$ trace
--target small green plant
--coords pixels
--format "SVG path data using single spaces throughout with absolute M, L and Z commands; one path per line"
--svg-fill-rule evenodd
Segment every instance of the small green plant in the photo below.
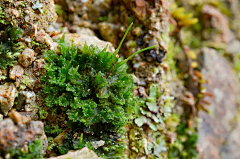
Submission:
M 175 142 L 170 146 L 169 151 L 169 159 L 196 159 L 198 158 L 197 145 L 198 136 L 197 131 L 191 128 L 188 128 L 186 124 L 180 123 L 177 128 L 176 134 L 177 132 L 177 138 Z
M 157 130 L 157 127 L 158 123 L 161 124 L 163 124 L 164 116 L 160 114 L 160 108 L 157 103 L 157 98 L 159 98 L 161 94 L 156 84 L 152 84 L 149 89 L 149 96 L 146 100 L 142 99 L 141 105 L 139 108 L 139 116 L 135 119 L 135 123 L 140 127 L 144 124 L 149 125 L 150 128 L 155 131 Z
M 5 17 L 5 15 L 2 9 L 2 7 L 0 7 L 0 24 L 6 24 Z
M 115 150 L 113 142 L 119 142 L 116 140 L 124 134 L 126 124 L 130 115 L 135 111 L 136 101 L 133 93 L 134 83 L 131 75 L 126 73 L 127 67 L 128 69 L 126 62 L 135 55 L 143 51 L 153 48 L 154 46 L 146 48 L 135 53 L 125 60 L 117 57 L 118 52 L 132 24 L 131 24 L 128 29 L 118 47 L 114 53 L 106 51 L 107 48 L 100 50 L 97 46 L 89 45 L 91 46 L 84 45 L 84 47 L 78 46 L 70 46 L 64 42 L 64 35 L 58 42 L 61 53 L 59 56 L 55 51 L 48 51 L 44 53 L 44 57 L 48 63 L 45 67 L 47 74 L 42 79 L 45 83 L 44 92 L 46 96 L 46 105 L 50 108 L 59 108 L 59 112 L 66 111 L 67 117 L 67 125 L 71 130 L 87 131 L 89 133 L 95 133 L 95 137 L 89 137 L 89 140 L 100 140 L 101 133 L 110 134 L 116 134 L 117 138 L 111 139 L 109 137 L 105 137 L 107 145 L 112 145 L 113 150 Z M 76 141 L 68 137 L 65 141 L 68 141 L 69 144 L 63 144 L 60 148 L 63 153 L 67 150 L 63 147 L 69 147 L 68 149 L 77 149 L 71 145 Z M 79 141 L 77 138 L 76 140 L 77 144 Z M 79 127 L 85 128 L 80 130 Z
M 12 159 L 44 159 L 42 153 L 41 155 L 43 148 L 43 147 L 41 139 L 36 139 L 36 140 L 28 145 L 28 149 L 27 153 L 26 150 L 22 149 L 13 149 L 8 152 L 11 156 Z
M 18 39 L 22 37 L 23 31 L 20 29 L 22 28 L 14 27 L 9 27 L 5 30 L 3 38 L 0 39 L 1 43 L 0 44 L 0 69 L 4 69 L 8 66 L 12 66 L 16 61 L 15 58 L 20 55 L 21 51 L 22 51 L 23 47 L 20 42 L 17 42 Z

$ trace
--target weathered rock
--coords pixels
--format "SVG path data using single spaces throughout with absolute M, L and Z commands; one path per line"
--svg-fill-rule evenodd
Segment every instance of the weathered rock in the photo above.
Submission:
M 88 149 L 89 148 L 84 147 L 86 148 L 82 148 L 81 150 L 71 151 L 70 150 L 67 154 L 56 157 L 52 157 L 48 159 L 102 159 L 96 155 L 93 151 Z
M 4 120 L 3 119 L 3 115 L 1 113 L 0 115 L 0 121 Z
M 53 41 L 51 37 L 43 30 L 41 30 L 37 33 L 36 37 L 36 41 L 42 43 L 44 43 L 45 42 L 47 46 L 48 46 L 50 50 L 54 50 L 57 51 L 57 43 Z
M 16 80 L 17 77 L 23 77 L 21 76 L 25 73 L 24 72 L 23 68 L 19 65 L 14 65 L 12 69 L 11 69 L 9 74 L 10 78 L 11 79 Z
M 26 48 L 22 53 L 18 61 L 23 67 L 27 67 L 32 64 L 32 63 L 35 59 L 34 54 L 35 56 L 35 54 L 34 50 L 30 49 L 31 48 Z
M 52 0 L 41 0 L 43 1 L 35 0 L 14 1 L 6 0 L 8 1 L 4 1 L 0 0 L 0 5 L 4 14 L 4 15 L 1 20 L 4 22 L 0 24 L 17 26 L 21 26 L 24 31 L 24 33 L 26 33 L 29 35 L 33 35 L 37 29 L 45 29 L 47 28 L 49 24 L 54 24 L 57 18 L 57 14 L 55 12 L 55 8 L 54 1 Z
M 24 99 L 27 104 L 35 105 L 33 104 L 35 104 L 36 96 L 34 92 L 32 91 L 21 91 L 20 94 L 23 94 L 25 98 L 26 99 Z
M 97 141 L 93 141 L 91 142 L 94 149 L 97 149 L 105 144 L 105 141 L 101 140 Z
M 234 40 L 229 43 L 228 44 L 226 47 L 226 52 L 229 54 L 239 53 L 240 49 L 240 41 L 238 40 Z
M 25 124 L 30 122 L 31 120 L 31 118 L 24 116 L 19 113 L 13 109 L 12 109 L 9 114 L 9 117 L 14 121 L 19 124 Z
M 99 49 L 104 49 L 107 45 L 107 51 L 114 52 L 115 50 L 112 44 L 108 42 L 103 41 L 99 39 L 95 36 L 91 36 L 83 34 L 81 35 L 77 34 L 73 33 L 75 34 L 65 34 L 65 42 L 68 42 L 66 43 L 72 44 L 73 42 L 73 45 L 80 46 L 78 45 L 84 46 L 85 42 L 86 42 L 87 45 L 94 45 L 99 47 Z M 54 36 L 53 39 L 59 39 L 61 38 L 63 34 L 59 34 L 61 35 Z
M 36 139 L 38 138 L 42 139 L 42 142 L 45 149 L 43 151 L 47 150 L 46 149 L 47 139 L 44 132 L 43 123 L 40 121 L 32 121 L 28 124 L 24 125 L 15 125 L 12 119 L 8 118 L 1 121 L 0 122 L 0 143 L 1 151 L 7 151 L 11 149 L 17 149 L 21 148 L 25 145 L 27 145 L 32 142 Z
M 117 45 L 118 36 L 118 32 L 119 28 L 115 25 L 111 23 L 103 22 L 98 24 L 100 33 L 102 38 L 107 41 L 111 42 L 113 44 Z
M 239 136 L 240 126 L 240 121 L 236 122 L 235 118 L 238 114 L 238 101 L 237 97 L 239 94 L 239 84 L 238 79 L 234 73 L 228 62 L 222 57 L 213 49 L 205 48 L 203 51 L 203 66 L 202 73 L 205 79 L 209 80 L 209 84 L 205 85 L 207 91 L 213 94 L 214 98 L 205 99 L 212 104 L 208 108 L 210 114 L 200 111 L 199 116 L 202 120 L 201 126 L 198 132 L 199 136 L 198 145 L 199 146 L 200 158 L 209 159 L 227 159 L 225 158 L 234 159 L 240 159 L 240 152 L 238 151 L 240 148 L 240 140 L 238 140 Z
M 73 26 L 72 28 L 76 30 L 76 33 L 82 35 L 83 34 L 91 36 L 94 36 L 95 35 L 93 31 L 92 30 L 88 28 L 80 27 Z
M 4 115 L 7 116 L 8 112 L 12 107 L 14 103 L 16 89 L 13 83 L 5 83 L 4 85 L 0 85 L 0 101 L 1 109 Z
M 0 81 L 6 79 L 7 71 L 3 69 L 0 69 Z

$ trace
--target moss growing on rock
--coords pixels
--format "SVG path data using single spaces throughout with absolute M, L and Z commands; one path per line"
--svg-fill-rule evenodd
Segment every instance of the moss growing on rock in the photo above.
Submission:
M 34 159 L 32 158 L 37 159 L 43 159 L 43 155 L 42 153 L 43 147 L 41 139 L 36 139 L 35 141 L 29 144 L 26 148 L 20 149 L 13 149 L 8 152 L 10 155 L 12 159 Z
M 17 27 L 13 27 L 13 28 L 8 27 L 5 31 L 2 40 L 0 37 L 0 41 L 2 41 L 0 44 L 0 69 L 4 69 L 8 66 L 12 66 L 16 61 L 15 58 L 19 55 L 22 50 L 22 48 L 21 43 L 17 42 L 18 39 L 22 37 L 22 31 L 21 29 Z
M 45 82 L 44 93 L 46 96 L 46 106 L 49 108 L 57 108 L 59 114 L 51 115 L 51 118 L 58 118 L 61 113 L 61 118 L 64 118 L 69 129 L 67 133 L 63 135 L 65 139 L 58 147 L 59 151 L 63 154 L 72 149 L 78 149 L 79 139 L 81 133 L 84 133 L 83 140 L 94 142 L 99 140 L 103 140 L 106 146 L 97 151 L 100 154 L 108 155 L 109 156 L 118 154 L 121 156 L 123 152 L 123 145 L 121 141 L 122 136 L 124 135 L 126 123 L 135 110 L 136 104 L 136 100 L 133 93 L 134 84 L 132 76 L 126 72 L 127 68 L 128 68 L 126 63 L 132 56 L 149 48 L 144 49 L 134 54 L 127 59 L 124 60 L 116 56 L 123 41 L 121 41 L 120 45 L 114 53 L 109 52 L 105 49 L 101 50 L 96 46 L 90 45 L 91 46 L 84 45 L 84 47 L 70 45 L 64 42 L 64 35 L 58 43 L 62 55 L 59 55 L 54 51 L 45 52 L 44 57 L 48 63 L 45 67 L 47 74 L 41 79 Z M 83 144 L 87 144 L 91 148 L 91 144 L 83 142 Z M 64 124 L 62 128 L 66 128 Z M 68 137 L 72 135 L 76 137 Z

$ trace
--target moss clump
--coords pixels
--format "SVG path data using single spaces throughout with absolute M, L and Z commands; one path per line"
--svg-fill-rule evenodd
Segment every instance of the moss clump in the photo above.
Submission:
M 65 42 L 59 42 L 62 55 L 58 56 L 55 51 L 49 51 L 44 54 L 45 59 L 50 63 L 44 67 L 47 69 L 47 74 L 42 80 L 46 82 L 46 86 L 43 91 L 47 95 L 46 100 L 46 104 L 48 107 L 59 106 L 68 108 L 67 113 L 69 121 L 69 124 L 78 123 L 82 123 L 88 127 L 98 123 L 112 123 L 112 125 L 108 128 L 114 130 L 119 128 L 126 123 L 128 114 L 133 112 L 135 104 L 134 97 L 132 91 L 134 86 L 132 76 L 126 73 L 127 65 L 124 64 L 116 69 L 116 66 L 121 60 L 113 56 L 111 52 L 106 52 L 106 49 L 100 51 L 97 47 L 85 45 L 83 48 L 74 46 L 70 47 Z
M 41 139 L 36 139 L 35 141 L 29 144 L 27 149 L 13 149 L 8 152 L 10 155 L 12 159 L 44 159 L 42 154 L 41 153 L 43 149 L 43 147 Z
M 12 27 L 14 28 L 9 27 L 5 30 L 3 38 L 0 39 L 1 43 L 0 44 L 0 69 L 4 69 L 8 66 L 12 66 L 16 61 L 15 58 L 19 55 L 22 50 L 22 48 L 21 43 L 17 42 L 18 39 L 21 38 L 23 33 L 21 29 L 17 27 Z
M 124 135 L 126 124 L 129 118 L 135 110 L 136 102 L 133 92 L 134 84 L 132 76 L 126 72 L 127 68 L 127 60 L 136 54 L 150 48 L 147 48 L 138 52 L 137 52 L 125 60 L 116 56 L 123 41 L 122 39 L 119 48 L 113 53 L 107 52 L 106 49 L 101 50 L 96 46 L 87 46 L 85 43 L 84 47 L 78 46 L 70 46 L 64 42 L 64 35 L 58 43 L 61 51 L 61 55 L 57 55 L 55 51 L 48 51 L 44 53 L 44 57 L 48 63 L 45 67 L 47 74 L 42 80 L 45 82 L 44 93 L 46 96 L 46 106 L 50 108 L 58 108 L 56 117 L 51 116 L 51 118 L 58 118 L 58 115 L 65 119 L 70 130 L 65 137 L 64 143 L 62 146 L 58 146 L 60 152 L 66 153 L 69 149 L 79 149 L 73 144 L 78 141 L 77 135 L 79 137 L 81 133 L 84 133 L 84 137 L 83 141 L 93 141 L 104 140 L 106 146 L 101 148 L 102 151 L 98 154 L 107 154 L 112 155 L 121 150 L 120 154 L 122 155 L 123 146 L 120 138 Z M 69 137 L 72 134 L 75 138 Z
M 0 7 L 0 24 L 6 24 L 5 17 L 5 15 L 2 9 L 2 7 Z
M 175 142 L 171 146 L 169 150 L 169 159 L 196 159 L 198 158 L 197 145 L 198 136 L 197 132 L 193 129 L 192 128 L 188 128 L 185 124 L 182 123 L 178 125 L 177 130 L 177 138 Z

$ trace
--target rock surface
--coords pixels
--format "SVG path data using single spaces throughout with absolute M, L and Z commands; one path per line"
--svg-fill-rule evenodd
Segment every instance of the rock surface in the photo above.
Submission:
M 23 67 L 27 67 L 32 64 L 32 63 L 35 59 L 34 54 L 35 53 L 34 50 L 30 49 L 31 48 L 26 48 L 22 53 L 18 61 Z
M 0 5 L 4 14 L 4 15 L 3 19 L 0 19 L 4 22 L 1 24 L 16 26 L 21 26 L 25 33 L 29 34 L 27 35 L 32 35 L 34 34 L 36 29 L 45 28 L 47 28 L 49 24 L 54 24 L 57 18 L 57 14 L 55 12 L 55 8 L 54 1 L 52 0 L 40 0 L 42 1 L 36 0 L 15 1 L 9 0 L 0 0 Z
M 99 49 L 104 49 L 107 45 L 107 51 L 114 52 L 115 50 L 112 44 L 108 42 L 103 41 L 98 38 L 95 36 L 91 36 L 83 34 L 81 35 L 73 33 L 73 34 L 68 33 L 70 34 L 65 34 L 65 42 L 69 43 L 69 44 L 73 43 L 73 45 L 77 46 L 79 45 L 84 46 L 85 43 L 85 41 L 88 46 L 90 45 L 94 45 L 99 47 Z M 61 38 L 63 34 L 59 34 L 59 35 L 53 37 L 53 39 L 59 39 Z
M 15 124 L 11 118 L 7 118 L 1 121 L 0 122 L 0 143 L 1 151 L 9 151 L 7 150 L 21 148 L 25 145 L 27 145 L 35 140 L 35 139 L 40 138 L 42 139 L 42 141 L 44 149 L 43 151 L 45 151 L 47 147 L 47 139 L 44 131 L 44 127 L 42 122 L 40 121 L 31 121 L 29 122 L 31 123 L 22 125 L 16 124 Z M 15 121 L 15 117 L 13 115 L 14 119 Z M 17 115 L 20 116 L 20 114 Z M 26 117 L 21 117 L 24 118 Z
M 5 83 L 4 85 L 0 85 L 0 102 L 1 110 L 6 117 L 8 113 L 8 112 L 12 107 L 14 105 L 14 101 L 15 97 L 16 88 L 13 83 Z
M 198 147 L 199 145 L 200 158 L 205 159 L 227 159 L 225 158 L 234 159 L 240 159 L 240 152 L 238 151 L 240 148 L 240 142 L 239 138 L 240 126 L 240 121 L 237 121 L 238 111 L 238 102 L 237 95 L 239 95 L 239 83 L 237 78 L 235 74 L 227 61 L 222 57 L 213 49 L 205 48 L 203 51 L 203 60 L 204 62 L 202 72 L 204 78 L 208 80 L 209 84 L 205 85 L 207 92 L 211 92 L 215 97 L 207 99 L 212 104 L 207 108 L 210 112 L 209 114 L 201 111 L 199 112 L 199 116 L 202 120 L 201 126 L 198 133 L 199 134 Z
M 17 77 L 23 77 L 21 76 L 25 73 L 24 72 L 23 68 L 19 65 L 14 65 L 9 74 L 10 78 L 10 79 L 15 80 L 16 80 Z
M 86 148 L 82 148 L 81 150 L 71 151 L 70 150 L 67 154 L 60 156 L 56 157 L 52 157 L 48 159 L 102 159 L 96 155 L 93 151 L 88 149 L 89 148 L 84 147 Z

